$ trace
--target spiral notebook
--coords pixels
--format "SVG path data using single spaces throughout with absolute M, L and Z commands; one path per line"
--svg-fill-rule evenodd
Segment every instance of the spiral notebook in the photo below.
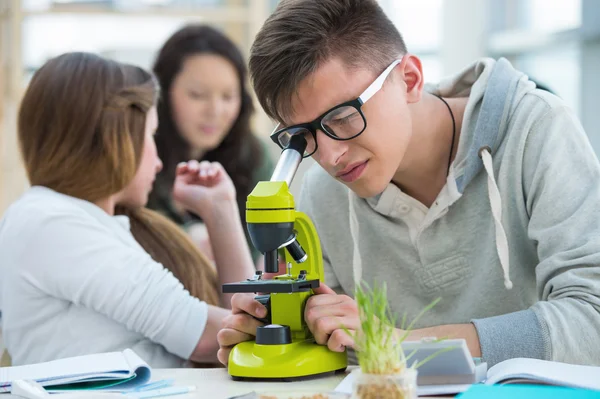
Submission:
M 69 390 L 105 390 L 117 392 L 125 392 L 147 383 L 151 377 L 151 370 L 147 363 L 140 358 L 133 350 L 127 349 L 122 352 L 114 352 L 88 355 L 61 359 L 48 362 L 29 365 L 0 368 L 0 392 L 10 392 L 12 382 L 19 379 L 34 380 L 44 386 L 48 392 L 61 392 Z

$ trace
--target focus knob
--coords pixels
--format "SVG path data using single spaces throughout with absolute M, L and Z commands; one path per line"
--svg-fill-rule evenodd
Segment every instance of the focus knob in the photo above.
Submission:
M 292 343 L 291 336 L 290 326 L 284 325 L 271 324 L 264 326 L 258 327 L 256 333 L 256 344 L 265 345 L 279 345 L 288 344 Z

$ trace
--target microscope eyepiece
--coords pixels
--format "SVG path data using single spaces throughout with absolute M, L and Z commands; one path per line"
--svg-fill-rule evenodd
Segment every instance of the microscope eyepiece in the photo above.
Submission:
M 307 146 L 307 142 L 303 135 L 296 135 L 292 136 L 287 147 L 286 146 L 286 150 L 293 149 L 291 150 L 296 150 L 299 154 L 303 155 L 305 151 Z

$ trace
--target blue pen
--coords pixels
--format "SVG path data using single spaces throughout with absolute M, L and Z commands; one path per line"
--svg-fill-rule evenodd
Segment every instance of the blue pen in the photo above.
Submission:
M 173 380 L 175 379 L 164 379 L 166 380 L 161 380 L 150 383 L 140 386 L 133 390 L 135 392 L 147 391 L 152 390 L 169 387 L 173 385 L 175 381 Z
M 160 397 L 175 395 L 185 394 L 196 390 L 196 386 L 175 386 L 161 389 L 139 392 L 131 392 L 126 395 L 132 396 L 138 399 L 144 399 Z

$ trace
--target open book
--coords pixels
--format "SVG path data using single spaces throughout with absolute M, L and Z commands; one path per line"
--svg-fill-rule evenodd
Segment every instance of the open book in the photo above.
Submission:
M 542 384 L 596 390 L 600 390 L 600 367 L 574 365 L 563 363 L 524 358 L 514 358 L 499 363 L 489 369 L 486 378 L 482 383 L 487 385 L 500 384 Z M 453 384 L 451 385 L 427 385 L 419 386 L 417 390 L 418 395 L 435 395 L 454 394 L 466 391 L 472 384 Z M 352 393 L 353 372 L 336 387 L 336 392 Z
M 54 392 L 77 389 L 98 389 L 123 392 L 133 389 L 148 382 L 151 376 L 151 369 L 131 348 L 124 351 L 89 355 L 62 359 L 43 363 L 21 366 L 0 368 L 0 392 L 10 392 L 12 381 L 21 379 L 28 380 L 35 380 L 43 386 L 50 392 Z

